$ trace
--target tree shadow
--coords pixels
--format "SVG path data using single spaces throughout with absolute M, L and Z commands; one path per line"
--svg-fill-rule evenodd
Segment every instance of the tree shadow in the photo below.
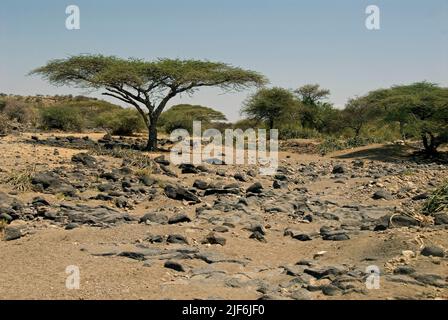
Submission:
M 368 147 L 339 155 L 331 156 L 331 158 L 338 159 L 359 159 L 375 161 L 398 163 L 403 162 L 429 163 L 446 164 L 448 163 L 448 152 L 441 152 L 434 156 L 430 156 L 424 153 L 424 151 L 417 147 L 406 145 L 382 145 L 375 147 Z

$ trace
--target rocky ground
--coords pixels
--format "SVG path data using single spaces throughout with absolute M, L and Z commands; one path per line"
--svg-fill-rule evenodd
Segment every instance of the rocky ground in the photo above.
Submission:
M 377 145 L 321 156 L 287 151 L 280 154 L 280 166 L 275 176 L 260 176 L 257 168 L 249 166 L 217 165 L 210 161 L 199 166 L 173 166 L 167 154 L 143 154 L 137 150 L 140 140 L 102 138 L 104 134 L 80 135 L 25 134 L 0 138 L 0 216 L 3 239 L 0 243 L 0 299 L 448 299 L 448 216 L 440 215 L 434 219 L 420 215 L 420 208 L 430 192 L 448 177 L 448 165 L 410 158 L 403 147 Z M 66 266 L 79 266 L 81 282 L 79 291 L 66 289 Z M 380 269 L 379 288 L 371 289 L 365 284 L 376 277 L 369 273 L 372 268 Z M 126 151 L 112 151 L 117 146 Z

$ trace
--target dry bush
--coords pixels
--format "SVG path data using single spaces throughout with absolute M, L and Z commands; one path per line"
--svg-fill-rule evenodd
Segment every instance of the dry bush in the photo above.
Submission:
M 23 192 L 31 191 L 33 186 L 32 183 L 32 179 L 36 172 L 36 166 L 32 166 L 26 168 L 22 170 L 13 170 L 6 175 L 2 182 L 10 187 L 14 190 L 18 191 Z
M 0 135 L 6 135 L 10 132 L 11 128 L 11 126 L 9 118 L 5 115 L 6 114 L 0 113 Z

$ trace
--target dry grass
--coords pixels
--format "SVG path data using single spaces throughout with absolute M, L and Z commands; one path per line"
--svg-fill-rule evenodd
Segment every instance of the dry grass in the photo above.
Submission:
M 133 150 L 120 148 L 106 149 L 100 147 L 93 149 L 88 152 L 93 155 L 108 156 L 116 158 L 119 158 L 124 160 L 128 166 L 135 167 L 141 169 L 150 169 L 154 168 L 154 164 L 153 160 L 142 152 Z
M 3 183 L 11 187 L 13 190 L 23 192 L 31 191 L 33 186 L 32 185 L 32 179 L 36 172 L 36 166 L 34 165 L 21 170 L 13 170 L 5 175 L 7 176 L 2 179 L 2 183 Z
M 422 211 L 424 215 L 429 216 L 433 216 L 437 214 L 444 213 L 448 213 L 448 181 L 441 186 L 441 187 L 434 191 L 432 195 L 429 197 L 423 206 Z

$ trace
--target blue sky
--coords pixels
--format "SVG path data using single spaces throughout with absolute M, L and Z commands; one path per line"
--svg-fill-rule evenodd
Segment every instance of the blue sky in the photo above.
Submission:
M 332 91 L 331 100 L 337 106 L 343 106 L 349 97 L 364 94 L 370 90 L 391 85 L 426 80 L 448 86 L 448 0 L 250 0 L 126 0 L 39 0 L 2 0 L 0 10 L 0 92 L 20 94 L 71 94 L 86 93 L 69 87 L 56 88 L 37 78 L 26 76 L 28 72 L 52 59 L 80 53 L 98 53 L 152 59 L 159 57 L 182 58 L 195 58 L 221 61 L 261 72 L 269 78 L 272 86 L 295 88 L 307 83 L 318 83 Z M 204 89 L 190 97 L 186 96 L 173 100 L 173 104 L 181 102 L 207 105 L 224 112 L 230 120 L 238 120 L 241 104 L 251 91 L 226 95 L 215 89 Z M 69 31 L 65 27 L 65 7 L 73 4 L 78 5 L 81 12 L 81 29 Z M 381 30 L 370 31 L 365 27 L 366 7 L 373 4 L 381 9 Z M 100 93 L 88 93 L 96 97 Z

